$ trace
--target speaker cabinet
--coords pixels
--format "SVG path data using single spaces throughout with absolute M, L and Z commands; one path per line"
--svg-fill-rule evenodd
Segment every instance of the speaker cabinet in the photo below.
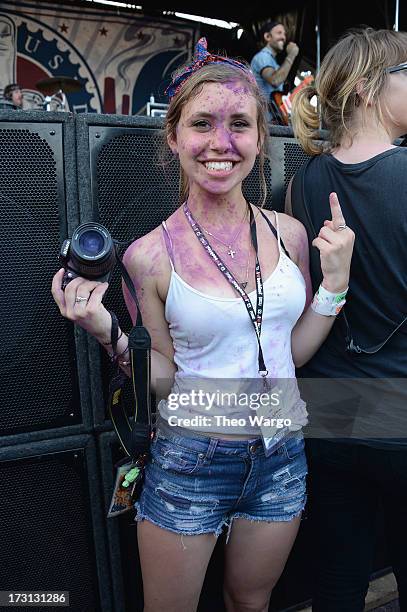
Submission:
M 275 210 L 284 212 L 285 207 L 285 196 L 290 180 L 296 172 L 305 162 L 309 157 L 304 152 L 294 137 L 291 128 L 281 126 L 275 126 L 271 128 L 270 153 L 270 160 L 272 172 L 272 188 L 273 206 Z
M 89 436 L 69 436 L 59 439 L 0 448 L 0 528 L 1 590 L 69 591 L 71 612 L 113 612 L 101 500 L 101 494 L 94 440 Z M 32 610 L 44 610 L 42 606 Z
M 78 431 L 91 425 L 91 415 L 86 397 L 81 397 L 77 366 L 87 378 L 86 347 L 81 333 L 74 336 L 73 326 L 61 317 L 50 293 L 52 277 L 59 267 L 57 258 L 61 243 L 78 219 L 77 207 L 73 117 L 63 113 L 11 111 L 0 113 L 0 154 L 2 162 L 0 166 L 0 265 L 1 283 L 0 292 L 1 314 L 0 349 L 0 436 L 11 436 L 26 432 L 39 432 L 67 426 L 76 426 Z

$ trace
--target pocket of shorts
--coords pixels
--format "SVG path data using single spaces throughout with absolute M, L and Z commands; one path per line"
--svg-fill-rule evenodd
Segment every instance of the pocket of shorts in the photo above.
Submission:
M 156 464 L 166 471 L 170 471 L 178 473 L 189 474 L 196 473 L 202 465 L 205 457 L 204 453 L 199 453 L 191 449 L 177 445 L 159 435 L 152 449 L 152 462 Z
M 287 458 L 291 460 L 297 458 L 300 454 L 304 452 L 305 445 L 303 436 L 299 438 L 293 437 L 287 440 L 284 444 L 284 448 Z

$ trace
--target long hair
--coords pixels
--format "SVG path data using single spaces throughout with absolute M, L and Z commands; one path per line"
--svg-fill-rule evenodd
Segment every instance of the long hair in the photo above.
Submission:
M 189 76 L 175 96 L 171 100 L 165 119 L 165 135 L 167 140 L 170 135 L 174 140 L 176 133 L 176 128 L 181 116 L 182 110 L 187 103 L 201 92 L 204 84 L 212 82 L 223 83 L 233 80 L 244 81 L 255 100 L 257 109 L 257 124 L 260 148 L 259 161 L 261 204 L 263 205 L 267 196 L 267 187 L 264 172 L 264 165 L 268 144 L 268 128 L 266 103 L 257 85 L 251 76 L 248 65 L 246 75 L 244 70 L 232 66 L 226 63 L 213 63 L 205 65 Z M 180 203 L 184 202 L 188 197 L 189 189 L 188 178 L 181 167 L 180 174 L 180 183 L 179 187 Z
M 295 95 L 292 106 L 292 124 L 295 135 L 306 153 L 313 155 L 321 153 L 323 146 L 315 142 L 320 125 L 329 131 L 330 149 L 337 147 L 347 135 L 351 140 L 354 133 L 353 119 L 356 106 L 372 107 L 380 124 L 384 125 L 383 112 L 385 106 L 381 98 L 388 79 L 387 68 L 407 61 L 407 33 L 388 30 L 375 30 L 371 28 L 348 31 L 328 52 L 324 58 L 315 82 L 315 86 L 308 86 Z M 309 103 L 314 94 L 318 96 L 319 114 L 317 109 Z M 363 88 L 363 95 L 358 95 L 357 84 Z

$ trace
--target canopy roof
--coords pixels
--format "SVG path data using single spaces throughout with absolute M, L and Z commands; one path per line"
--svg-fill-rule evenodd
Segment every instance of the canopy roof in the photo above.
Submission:
M 39 0 L 37 4 L 48 3 L 68 6 L 93 7 L 105 11 L 131 15 L 139 14 L 158 19 L 175 18 L 170 15 L 176 12 L 192 14 L 238 23 L 244 30 L 244 34 L 238 39 L 236 30 L 226 30 L 199 23 L 201 34 L 207 36 L 209 49 L 213 51 L 224 50 L 230 55 L 243 57 L 249 61 L 259 47 L 257 34 L 261 25 L 269 19 L 291 17 L 292 29 L 290 36 L 300 47 L 300 55 L 306 66 L 315 67 L 317 52 L 316 24 L 319 18 L 320 42 L 321 58 L 333 43 L 349 28 L 368 25 L 375 28 L 393 29 L 395 21 L 395 3 L 391 0 L 371 0 L 367 8 L 365 2 L 352 0 L 275 0 L 267 1 L 261 0 L 253 0 L 246 2 L 221 3 L 208 1 L 195 7 L 189 2 L 178 1 L 165 3 L 149 0 L 146 4 L 141 0 L 121 0 L 131 6 L 140 3 L 142 11 L 129 8 L 119 8 L 115 6 L 93 3 L 86 0 Z M 407 11 L 400 11 L 399 30 L 407 30 Z

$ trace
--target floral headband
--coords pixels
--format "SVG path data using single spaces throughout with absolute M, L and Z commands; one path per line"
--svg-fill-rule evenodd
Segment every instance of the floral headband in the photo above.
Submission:
M 171 83 L 165 91 L 170 101 L 178 92 L 186 80 L 194 73 L 204 66 L 213 63 L 225 64 L 225 63 L 242 70 L 249 79 L 255 82 L 254 76 L 247 66 L 239 61 L 227 58 L 222 56 L 210 54 L 207 50 L 207 43 L 206 38 L 202 37 L 197 43 L 195 48 L 194 57 L 192 63 L 183 69 L 180 73 L 176 75 Z

